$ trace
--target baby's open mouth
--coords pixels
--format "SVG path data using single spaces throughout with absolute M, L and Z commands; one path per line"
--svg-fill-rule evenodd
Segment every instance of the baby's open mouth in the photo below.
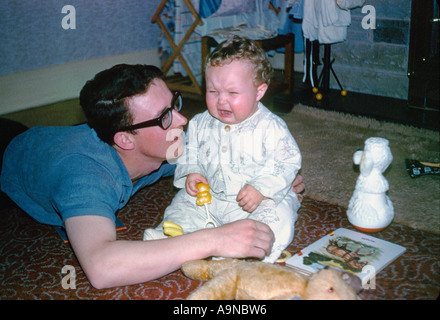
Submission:
M 219 115 L 223 117 L 228 117 L 232 115 L 232 112 L 227 110 L 218 110 Z

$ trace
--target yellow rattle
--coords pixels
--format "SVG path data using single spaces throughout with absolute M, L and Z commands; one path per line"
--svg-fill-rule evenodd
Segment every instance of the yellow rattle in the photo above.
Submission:
M 168 236 L 172 237 L 181 235 L 183 234 L 183 230 L 182 227 L 175 223 L 168 221 L 164 221 L 163 224 L 163 233 Z
M 196 204 L 200 206 L 206 204 L 210 204 L 212 199 L 212 197 L 210 193 L 209 192 L 210 188 L 209 185 L 202 183 L 200 183 L 196 185 L 196 187 L 199 191 L 199 194 L 198 192 L 197 197 Z
M 204 205 L 207 215 L 207 219 L 205 223 L 204 228 L 206 228 L 210 225 L 212 225 L 212 227 L 216 227 L 217 226 L 213 219 L 211 217 L 208 208 L 208 204 L 210 204 L 212 199 L 212 197 L 210 193 L 209 192 L 210 188 L 208 184 L 200 183 L 196 185 L 196 188 L 200 191 L 197 195 L 197 197 L 196 204 L 200 206 Z

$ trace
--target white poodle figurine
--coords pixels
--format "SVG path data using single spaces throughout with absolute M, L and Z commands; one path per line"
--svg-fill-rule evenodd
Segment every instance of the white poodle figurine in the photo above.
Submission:
M 364 150 L 356 151 L 353 156 L 354 163 L 360 165 L 360 174 L 357 180 L 354 192 L 348 206 L 347 213 L 347 217 L 351 224 L 360 230 L 367 232 L 374 232 L 379 231 L 385 228 L 392 222 L 394 215 L 394 209 L 391 201 L 385 192 L 390 188 L 388 182 L 382 174 L 392 162 L 393 158 L 387 139 L 376 137 L 371 137 L 366 140 Z

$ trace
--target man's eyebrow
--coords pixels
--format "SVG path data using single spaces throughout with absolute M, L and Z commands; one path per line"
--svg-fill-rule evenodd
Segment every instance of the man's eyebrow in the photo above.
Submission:
M 166 106 L 164 107 L 162 107 L 164 108 L 160 110 L 156 116 L 157 119 L 159 117 L 170 107 Z
M 157 117 L 160 117 L 165 111 L 171 107 L 171 103 L 173 102 L 174 97 L 172 97 L 170 101 L 170 104 L 163 107 L 163 109 L 160 109 L 162 110 L 158 113 Z

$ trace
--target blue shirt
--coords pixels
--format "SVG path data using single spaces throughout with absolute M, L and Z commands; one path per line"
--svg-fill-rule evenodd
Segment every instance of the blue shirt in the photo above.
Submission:
M 126 205 L 131 196 L 141 188 L 156 182 L 159 178 L 172 175 L 176 166 L 165 163 L 157 170 L 142 178 L 133 186 L 127 170 L 115 149 L 99 139 L 95 131 L 85 124 L 80 126 L 68 127 L 35 127 L 16 137 L 8 146 L 5 152 L 0 180 L 0 187 L 8 196 L 26 212 L 36 220 L 45 224 L 64 226 L 64 222 L 67 218 L 84 215 L 96 215 L 103 216 L 115 221 L 115 213 Z

